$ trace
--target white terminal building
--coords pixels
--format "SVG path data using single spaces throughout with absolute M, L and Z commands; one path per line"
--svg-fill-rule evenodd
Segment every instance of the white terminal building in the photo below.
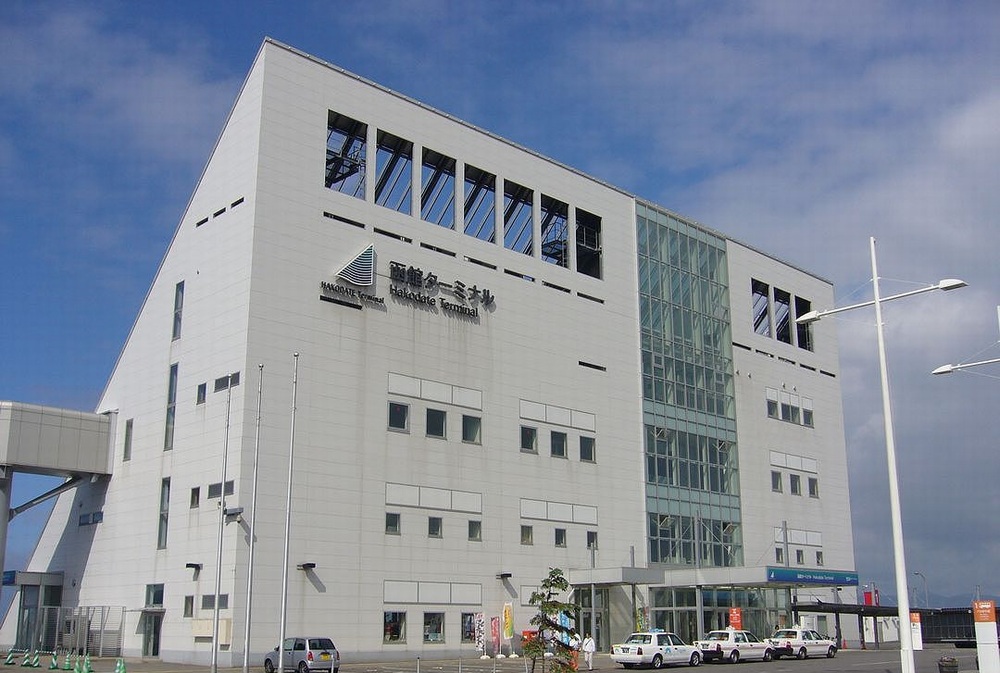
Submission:
M 795 619 L 795 601 L 836 599 L 838 587 L 856 586 L 837 344 L 832 324 L 796 325 L 796 316 L 834 304 L 832 283 L 586 174 L 271 39 L 262 45 L 168 247 L 93 414 L 0 402 L 0 495 L 7 513 L 12 473 L 35 471 L 67 477 L 26 570 L 5 574 L 18 590 L 0 631 L 0 644 L 46 651 L 76 649 L 238 667 L 248 650 L 255 667 L 279 639 L 284 604 L 286 635 L 329 635 L 347 661 L 474 656 L 477 615 L 489 623 L 510 603 L 514 652 L 535 611 L 528 600 L 552 567 L 564 570 L 578 611 L 576 628 L 594 634 L 602 651 L 637 628 L 667 628 L 689 641 L 728 624 L 737 607 L 744 627 L 764 636 Z

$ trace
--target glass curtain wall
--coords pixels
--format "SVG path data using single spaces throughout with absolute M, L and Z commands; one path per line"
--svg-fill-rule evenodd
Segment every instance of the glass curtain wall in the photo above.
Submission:
M 648 204 L 637 203 L 637 223 L 645 438 L 648 559 L 651 564 L 730 567 L 743 565 L 729 298 L 725 240 Z

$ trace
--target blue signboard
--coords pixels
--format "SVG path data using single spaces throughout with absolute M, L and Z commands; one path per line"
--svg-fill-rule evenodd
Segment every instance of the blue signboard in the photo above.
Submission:
M 15 585 L 16 579 L 16 570 L 7 570 L 3 571 L 2 578 L 2 586 L 11 586 Z
M 857 572 L 820 570 L 814 569 L 802 569 L 786 567 L 769 567 L 767 569 L 767 582 L 805 584 L 836 586 L 855 586 L 859 584 Z

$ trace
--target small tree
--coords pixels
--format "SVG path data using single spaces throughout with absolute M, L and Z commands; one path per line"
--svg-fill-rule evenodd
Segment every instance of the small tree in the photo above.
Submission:
M 553 654 L 549 667 L 550 673 L 570 673 L 575 670 L 574 654 L 571 637 L 573 630 L 560 622 L 560 615 L 564 615 L 569 620 L 573 620 L 575 608 L 573 604 L 560 601 L 559 597 L 567 591 L 569 583 L 559 568 L 549 568 L 549 574 L 542 582 L 539 589 L 531 594 L 529 604 L 537 607 L 538 611 L 530 620 L 530 624 L 536 627 L 538 631 L 535 637 L 523 645 L 524 654 L 532 659 L 532 673 L 534 673 L 536 662 L 541 659 L 541 673 L 546 673 L 545 653 L 551 647 Z

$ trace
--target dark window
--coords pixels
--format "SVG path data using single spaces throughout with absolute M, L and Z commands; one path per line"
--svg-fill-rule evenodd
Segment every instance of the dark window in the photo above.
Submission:
M 769 309 L 769 286 L 762 282 L 752 278 L 751 284 L 752 288 L 752 304 L 753 324 L 754 332 L 759 335 L 771 337 L 771 327 Z
M 564 267 L 568 267 L 568 204 L 542 194 L 541 199 L 541 257 L 544 261 Z
M 384 643 L 404 643 L 406 640 L 406 612 L 385 611 L 384 614 Z
M 421 219 L 451 229 L 455 222 L 455 182 L 456 160 L 429 149 L 424 147 L 422 163 Z
M 801 484 L 801 479 L 800 475 L 794 474 L 790 474 L 790 493 L 793 495 L 802 495 Z
M 190 492 L 190 498 L 189 505 L 191 509 L 200 507 L 200 487 L 193 487 Z
M 482 541 L 482 522 L 479 520 L 468 520 L 468 537 L 469 541 Z
M 196 400 L 196 404 L 200 405 L 205 403 L 207 398 L 207 383 L 202 383 L 197 386 Z
M 132 449 L 133 427 L 133 419 L 127 419 L 125 424 L 124 437 L 123 457 L 123 461 L 128 461 L 131 459 Z
M 533 218 L 532 213 L 533 191 L 521 185 L 505 180 L 504 185 L 504 247 L 528 255 L 533 255 L 532 239 L 533 231 Z
M 388 427 L 393 430 L 397 430 L 404 431 L 408 430 L 408 417 L 409 405 L 396 402 L 389 402 L 388 423 Z
M 172 340 L 180 339 L 181 333 L 182 313 L 183 309 L 184 289 L 184 281 L 179 281 L 175 287 L 175 293 L 173 317 Z
M 532 526 L 528 525 L 521 525 L 520 530 L 520 540 L 522 545 L 533 545 L 533 530 Z
M 164 451 L 172 450 L 173 446 L 178 378 L 178 364 L 175 363 L 170 366 L 168 378 L 168 392 L 165 427 L 164 438 Z
M 596 531 L 587 531 L 587 549 L 597 549 L 598 545 L 598 535 Z
M 780 341 L 790 344 L 792 343 L 792 334 L 790 309 L 791 295 L 787 292 L 774 287 L 774 308 L 775 338 Z
M 495 224 L 495 192 L 496 176 L 470 165 L 466 165 L 464 181 L 465 189 L 464 218 L 464 232 L 481 240 L 490 242 L 494 242 Z
M 443 523 L 441 517 L 432 517 L 434 516 L 428 518 L 428 537 L 436 538 L 440 538 L 444 535 L 442 531 Z
M 551 431 L 551 455 L 554 457 L 559 457 L 563 458 L 567 457 L 567 437 L 566 433 L 558 431 Z
M 326 157 L 326 172 L 325 183 L 327 187 L 360 199 L 365 199 L 365 171 L 367 140 L 367 125 L 343 115 L 330 111 L 328 118 L 328 131 Z
M 157 549 L 165 549 L 167 544 L 168 517 L 169 513 L 170 478 L 164 478 L 161 482 L 161 486 L 159 506 L 157 545 Z
M 377 137 L 375 202 L 380 205 L 408 215 L 411 211 L 412 177 L 412 165 L 413 143 L 383 131 L 379 130 Z
M 577 271 L 586 275 L 602 279 L 602 266 L 601 233 L 602 227 L 601 218 L 585 211 L 576 209 L 576 237 Z
M 520 445 L 521 451 L 535 453 L 537 453 L 537 428 L 526 426 L 521 426 L 520 431 Z
M 446 438 L 446 412 L 443 410 L 428 408 L 426 412 L 426 435 L 430 437 L 442 438 Z
M 481 418 L 477 416 L 463 415 L 462 422 L 463 442 L 477 444 L 481 444 Z
M 579 438 L 580 456 L 580 460 L 586 462 L 595 462 L 595 438 L 586 436 L 582 436 Z
M 781 493 L 783 491 L 783 487 L 782 476 L 780 471 L 771 471 L 771 487 L 773 492 Z
M 401 522 L 399 513 L 391 513 L 387 512 L 385 518 L 385 534 L 399 535 L 401 532 Z
M 556 547 L 567 547 L 566 536 L 566 529 L 562 528 L 556 528 L 554 532 L 554 542 Z
M 811 351 L 813 350 L 813 346 L 812 323 L 807 323 L 801 324 L 796 322 L 797 345 L 801 348 Z M 811 311 L 811 302 L 800 297 L 795 297 L 794 305 L 796 318 L 800 317 Z

